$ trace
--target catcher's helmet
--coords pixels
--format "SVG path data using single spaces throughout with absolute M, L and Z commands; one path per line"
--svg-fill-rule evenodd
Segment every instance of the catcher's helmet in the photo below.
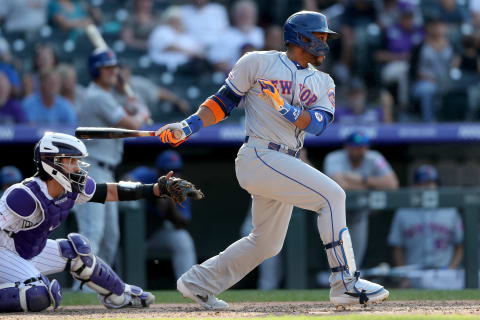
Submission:
M 176 152 L 171 150 L 167 150 L 159 154 L 155 162 L 156 168 L 162 171 L 177 170 L 181 170 L 183 166 L 183 162 L 181 157 L 180 154 Z
M 417 184 L 432 182 L 438 182 L 439 180 L 438 172 L 437 172 L 436 168 L 430 165 L 421 165 L 415 170 L 414 175 L 414 183 Z
M 34 149 L 34 162 L 37 169 L 36 175 L 45 180 L 51 178 L 55 179 L 66 191 L 73 192 L 83 192 L 86 184 L 89 164 L 78 160 L 79 171 L 71 173 L 65 167 L 60 158 L 75 158 L 82 159 L 88 156 L 86 147 L 82 141 L 70 135 L 59 133 L 47 132 L 36 145 Z
M 88 66 L 90 75 L 94 80 L 98 77 L 100 73 L 99 69 L 102 67 L 115 66 L 118 64 L 117 58 L 113 50 L 109 48 L 98 48 L 91 53 L 88 60 Z
M 287 44 L 291 43 L 300 47 L 315 56 L 325 56 L 329 50 L 329 46 L 314 36 L 313 32 L 318 32 L 327 33 L 329 39 L 334 39 L 339 37 L 339 34 L 329 29 L 326 16 L 320 13 L 311 11 L 300 11 L 290 16 L 286 21 L 284 25 L 284 43 Z M 307 41 L 302 38 L 305 37 Z

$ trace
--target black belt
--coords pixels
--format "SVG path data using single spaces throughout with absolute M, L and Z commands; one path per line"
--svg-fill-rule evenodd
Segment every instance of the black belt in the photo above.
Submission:
M 300 156 L 300 150 L 294 151 L 296 150 L 290 149 L 282 148 L 282 146 L 278 144 L 271 142 L 269 142 L 267 146 L 268 149 L 285 153 L 296 158 L 299 158 Z M 245 139 L 245 143 L 247 143 L 249 139 L 249 136 L 246 136 Z
M 100 161 L 96 161 L 97 165 L 103 168 L 105 168 L 111 171 L 115 171 L 116 167 L 117 166 L 111 165 L 110 164 Z

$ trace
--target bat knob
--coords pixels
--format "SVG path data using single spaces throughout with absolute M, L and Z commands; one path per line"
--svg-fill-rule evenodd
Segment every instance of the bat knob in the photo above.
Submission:
M 178 140 L 182 139 L 183 134 L 183 130 L 180 130 L 178 129 L 173 131 L 173 136 L 176 137 L 174 138 Z

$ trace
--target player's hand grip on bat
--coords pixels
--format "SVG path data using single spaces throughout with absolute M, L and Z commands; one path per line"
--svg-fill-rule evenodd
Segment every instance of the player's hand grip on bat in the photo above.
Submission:
M 168 124 L 162 127 L 156 131 L 155 135 L 164 143 L 168 143 L 175 147 L 186 141 L 189 137 L 191 135 L 199 130 L 203 127 L 203 123 L 201 119 L 198 115 L 194 114 L 184 120 L 180 122 Z
M 157 183 L 158 185 L 160 197 L 164 197 L 169 198 L 176 203 L 181 203 L 185 201 L 189 198 L 196 200 L 203 199 L 204 195 L 201 190 L 196 188 L 192 183 L 186 180 L 176 177 L 172 177 L 174 171 L 170 171 L 167 175 L 159 178 Z
M 172 123 L 166 125 L 162 127 L 156 131 L 156 136 L 158 136 L 162 143 L 168 143 L 175 147 L 176 147 L 187 140 L 189 136 L 185 130 L 184 131 L 182 123 Z

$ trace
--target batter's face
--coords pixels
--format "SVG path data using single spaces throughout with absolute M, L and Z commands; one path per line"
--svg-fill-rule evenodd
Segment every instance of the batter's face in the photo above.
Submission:
M 325 56 L 316 56 L 306 51 L 304 51 L 307 62 L 315 66 L 319 66 L 324 62 L 325 58 Z M 322 41 L 324 43 L 326 43 L 328 38 L 328 34 L 327 33 L 319 32 L 313 32 L 314 36 L 318 39 Z

